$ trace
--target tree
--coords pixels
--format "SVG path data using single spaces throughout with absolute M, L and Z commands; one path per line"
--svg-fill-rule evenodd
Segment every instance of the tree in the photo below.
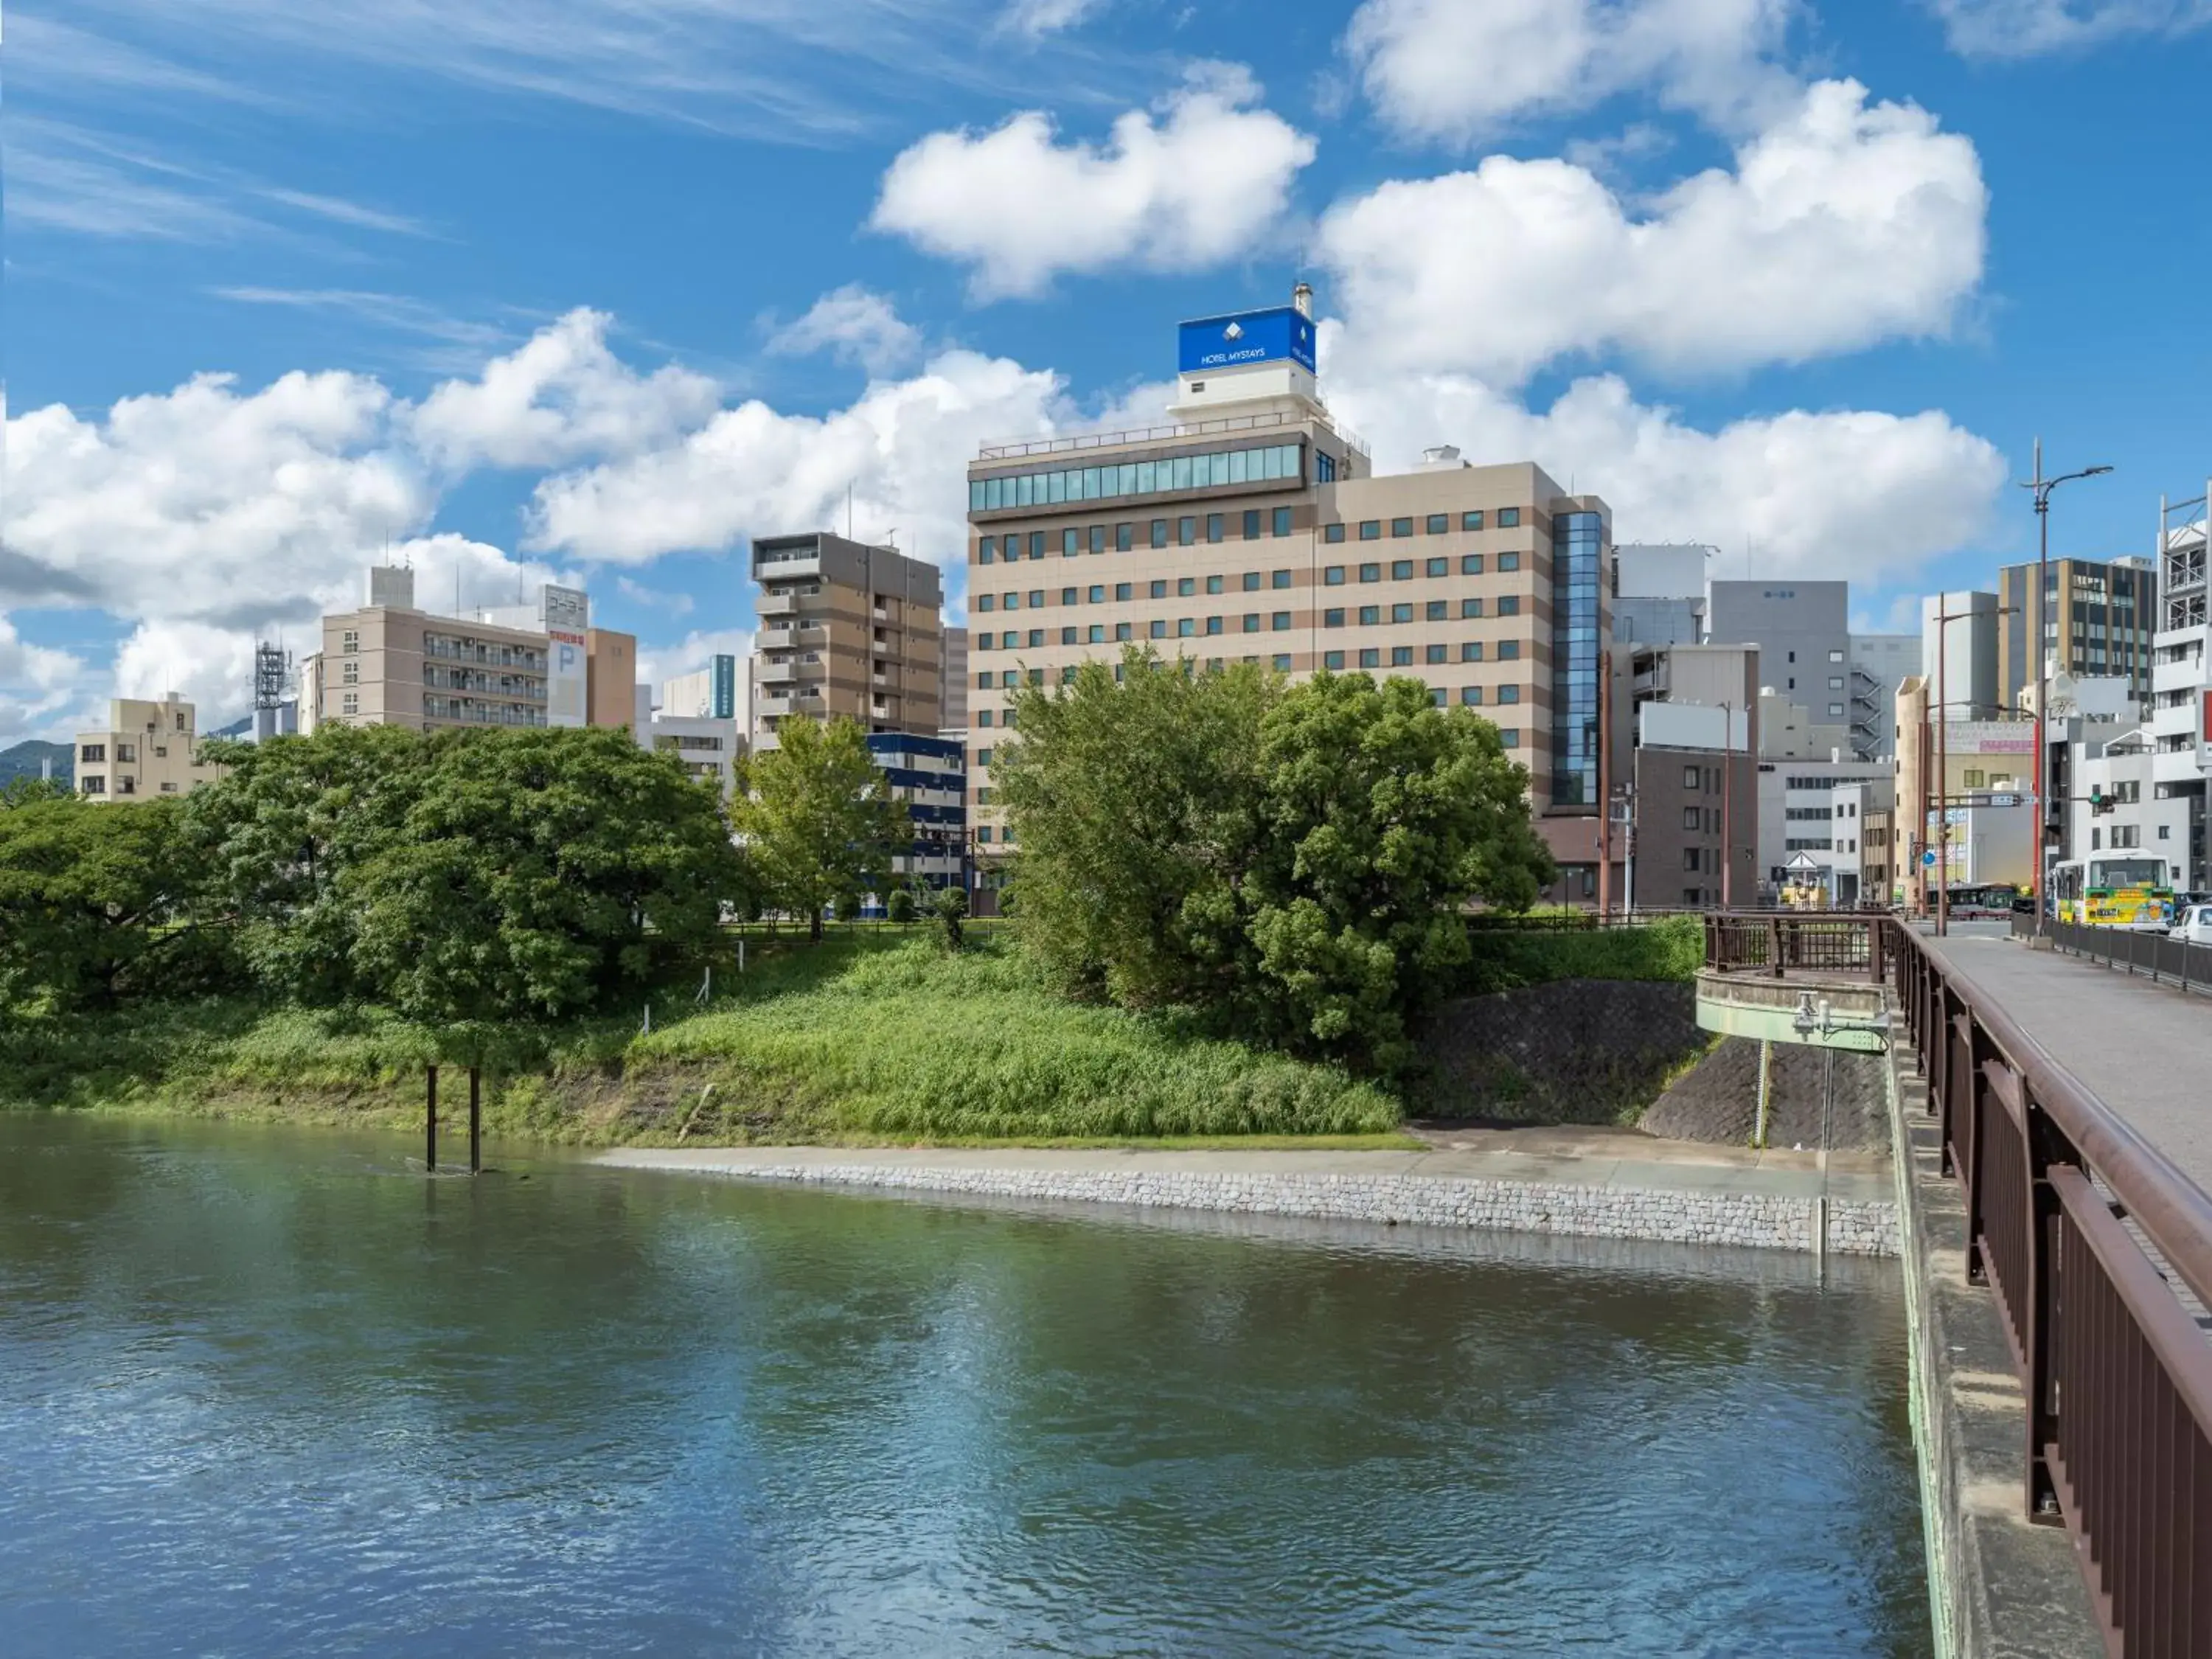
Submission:
M 195 924 L 201 866 L 179 830 L 178 802 L 164 800 L 94 805 L 51 793 L 0 811 L 0 1005 L 44 1001 L 58 1008 L 108 1005 L 166 988 L 199 990 L 220 973 L 220 940 L 211 945 Z
M 714 940 L 725 908 L 744 903 L 750 874 L 730 837 L 715 785 L 690 779 L 671 756 L 642 751 L 623 730 L 586 728 L 444 732 L 428 738 L 418 787 L 392 829 L 333 878 L 337 902 L 351 919 L 353 965 L 381 1000 L 414 1017 L 446 1024 L 577 1012 L 647 982 L 674 961 L 695 956 Z
M 1427 687 L 1416 680 L 1322 674 L 1289 690 L 1265 715 L 1259 750 L 1260 804 L 1238 897 L 1261 981 L 1246 1016 L 1276 1027 L 1279 1041 L 1353 1057 L 1389 1072 L 1409 1060 L 1408 1026 L 1454 980 L 1469 956 L 1462 909 L 1474 897 L 1506 908 L 1525 908 L 1553 874 L 1552 861 L 1529 817 L 1527 770 L 1507 758 L 1495 726 L 1468 710 L 1436 708 Z
M 736 805 L 735 822 L 757 866 L 770 905 L 806 917 L 811 939 L 822 938 L 823 911 L 842 896 L 887 889 L 893 853 L 911 840 L 907 808 L 892 796 L 888 781 L 872 760 L 860 724 L 842 717 L 822 725 L 805 719 L 787 720 L 778 726 L 778 747 L 757 755 L 747 768 L 747 792 Z
M 900 887 L 890 892 L 886 900 L 886 917 L 893 924 L 911 924 L 915 920 L 917 910 L 915 896 L 911 888 Z
M 1255 763 L 1264 711 L 1280 693 L 1279 682 L 1251 665 L 1200 674 L 1131 647 L 1117 669 L 1091 662 L 1059 689 L 1024 688 L 1013 699 L 1018 736 L 998 745 L 991 775 L 1015 845 L 1021 938 L 1067 988 L 1134 1006 L 1214 1002 L 1237 975 L 1235 888 L 1257 797 Z
M 969 909 L 968 896 L 964 889 L 949 886 L 935 891 L 931 899 L 928 913 L 939 929 L 939 942 L 946 951 L 957 953 L 963 947 L 964 934 L 963 922 Z

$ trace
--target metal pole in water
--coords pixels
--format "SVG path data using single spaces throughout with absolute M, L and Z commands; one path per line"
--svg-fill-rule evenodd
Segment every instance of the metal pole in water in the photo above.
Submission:
M 1820 1193 L 1817 1203 L 1815 1249 L 1821 1279 L 1824 1284 L 1827 1247 L 1829 1204 L 1827 1175 L 1833 1091 L 1833 1049 L 1823 1046 L 1824 1064 L 1822 1113 L 1817 1158 L 1820 1176 Z
M 1754 1148 L 1763 1150 L 1767 1145 L 1770 1097 L 1771 1042 L 1763 1038 L 1760 1042 L 1758 1074 L 1756 1117 L 1753 1142 Z
M 472 1176 L 481 1173 L 480 1134 L 480 1075 L 478 1067 L 471 1066 L 469 1074 L 469 1153 L 470 1170 Z
M 427 1082 L 425 1158 L 427 1172 L 434 1173 L 437 1164 L 437 1098 L 438 1067 L 434 1064 L 427 1067 Z

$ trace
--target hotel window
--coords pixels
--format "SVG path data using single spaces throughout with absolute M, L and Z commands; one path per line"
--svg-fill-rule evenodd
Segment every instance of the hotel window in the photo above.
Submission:
M 986 564 L 995 562 L 995 538 L 988 536 L 978 538 L 978 561 Z
M 1323 536 L 1325 543 L 1331 544 L 1342 543 L 1346 538 L 1346 526 L 1340 522 L 1328 524 L 1324 528 Z
M 1028 594 L 1027 603 L 1031 609 L 1043 608 L 1046 603 L 1046 592 L 1042 590 L 1030 590 Z
M 1449 560 L 1443 557 L 1431 557 L 1425 562 L 1425 569 L 1426 575 L 1431 578 L 1446 577 L 1449 573 Z
M 1261 533 L 1261 514 L 1260 509 L 1248 509 L 1243 512 L 1242 520 L 1243 538 L 1249 539 L 1257 539 Z
M 988 670 L 980 671 L 977 678 L 977 689 L 987 690 L 992 689 L 995 684 L 993 671 Z
M 1002 637 L 1001 643 L 1002 648 L 1010 649 L 1017 648 L 1020 642 L 1020 637 L 1017 630 L 1006 630 Z
M 1482 641 L 1466 641 L 1462 645 L 1461 658 L 1462 661 L 1478 662 L 1484 659 L 1484 649 Z
M 1062 605 L 1072 606 L 1079 602 L 1079 589 L 1071 586 L 1063 588 L 1060 592 L 1060 602 Z
M 1517 704 L 1521 700 L 1521 688 L 1516 684 L 1507 684 L 1498 687 L 1497 702 L 1504 704 Z
M 1155 549 L 1163 549 L 1168 545 L 1168 520 L 1164 519 L 1155 519 L 1150 522 L 1150 544 Z
M 1124 602 L 1129 601 L 1133 597 L 1133 585 L 1127 582 L 1115 584 L 1114 594 L 1116 601 Z
M 976 596 L 976 606 L 980 612 L 989 612 L 994 610 L 996 605 L 996 599 L 994 595 L 986 593 Z M 1014 596 L 1009 595 L 1010 600 Z
M 1209 635 L 1217 635 L 1224 633 L 1224 618 L 1218 615 L 1207 617 L 1205 620 L 1205 633 Z
M 1278 569 L 1270 574 L 1270 586 L 1275 590 L 1287 590 L 1292 586 L 1293 572 L 1287 569 Z
M 1167 637 L 1167 624 L 1164 619 L 1153 619 L 1149 625 L 1149 637 L 1155 639 L 1163 639 Z
M 1323 653 L 1323 668 L 1332 672 L 1340 672 L 1345 667 L 1345 653 L 1340 649 Z
M 1484 513 L 1480 510 L 1462 512 L 1461 518 L 1461 527 L 1462 531 L 1479 532 L 1484 529 Z
M 1446 514 L 1428 514 L 1425 520 L 1425 534 L 1443 534 L 1448 532 L 1449 526 L 1449 515 Z
M 1429 664 L 1443 664 L 1448 661 L 1448 647 L 1442 644 L 1431 644 L 1425 648 L 1425 661 Z
M 1273 536 L 1279 538 L 1286 537 L 1292 533 L 1293 520 L 1293 510 L 1287 507 L 1279 507 L 1273 510 L 1271 528 Z
M 1273 655 L 1271 664 L 1276 672 L 1287 673 L 1292 671 L 1292 658 L 1288 653 Z
M 1413 659 L 1413 647 L 1407 646 L 1391 647 L 1391 663 L 1394 667 L 1412 665 Z
M 1105 526 L 1102 525 L 1090 526 L 1088 538 L 1090 553 L 1095 555 L 1101 554 L 1104 550 Z
M 1380 539 L 1382 532 L 1381 520 L 1362 520 L 1358 526 L 1358 538 L 1364 540 Z
M 1008 592 L 1001 596 L 1001 605 L 1004 610 L 1011 611 L 1018 609 L 1021 602 L 1020 594 L 1017 592 Z
M 1167 585 L 1164 580 L 1156 579 L 1150 582 L 1148 589 L 1148 596 L 1153 599 L 1162 599 L 1167 596 Z
M 1027 645 L 1032 648 L 1041 648 L 1044 642 L 1044 630 L 1037 629 L 1030 629 L 1027 635 Z
M 1176 620 L 1176 634 L 1178 637 L 1187 638 L 1196 636 L 1196 618 L 1184 617 Z
M 1380 650 L 1372 647 L 1360 649 L 1358 655 L 1358 665 L 1362 670 L 1376 668 L 1381 665 Z
M 1195 516 L 1182 516 L 1177 520 L 1177 544 L 1187 546 L 1195 544 L 1197 521 Z
M 1413 619 L 1413 606 L 1409 603 L 1401 603 L 1391 605 L 1391 621 L 1394 624 L 1410 623 Z
M 1520 657 L 1520 641 L 1509 639 L 1498 641 L 1497 657 L 1498 660 L 1515 660 Z
M 1246 613 L 1243 619 L 1243 629 L 1247 632 L 1255 632 L 1261 630 L 1261 617 L 1259 613 Z
M 1020 675 L 1018 670 L 1008 669 L 1001 673 L 1001 686 L 1006 689 L 1013 689 L 1020 684 Z
M 1323 611 L 1323 626 L 1327 628 L 1342 628 L 1345 624 L 1345 611 L 1340 608 L 1333 608 Z
M 1073 556 L 1079 554 L 1080 548 L 1080 532 L 1073 527 L 1067 527 L 1062 531 L 1062 556 Z
M 1461 571 L 1462 574 L 1477 575 L 1483 574 L 1484 565 L 1483 556 L 1480 554 L 1468 554 L 1461 558 Z
M 342 631 L 342 653 L 349 655 L 357 653 L 359 650 L 359 632 L 355 629 L 346 629 Z
M 1463 705 L 1471 706 L 1480 706 L 1483 701 L 1480 686 L 1471 685 L 1462 688 L 1461 701 Z
M 1117 641 L 1130 641 L 1133 637 L 1133 625 L 1126 621 L 1115 624 L 1114 638 Z
M 981 727 L 988 729 L 994 726 L 994 711 L 988 708 L 985 708 L 979 711 L 976 717 L 978 725 Z
M 1079 643 L 1079 629 L 1075 626 L 1064 626 L 1061 630 L 1060 643 L 1065 646 L 1072 646 Z
M 1433 707 L 1442 708 L 1445 706 L 1447 700 L 1447 693 L 1443 688 L 1430 688 L 1430 700 Z
M 1394 538 L 1408 537 L 1413 535 L 1413 520 L 1409 517 L 1401 517 L 1391 520 L 1391 534 Z
M 1346 574 L 1346 567 L 1334 565 L 1323 568 L 1323 580 L 1325 586 L 1340 586 L 1345 584 Z
M 1463 599 L 1461 603 L 1460 615 L 1463 618 L 1480 618 L 1483 615 L 1483 605 L 1480 597 L 1473 597 Z
M 1517 551 L 1502 551 L 1498 556 L 1497 569 L 1501 573 L 1516 571 L 1520 568 L 1521 554 Z
M 994 827 L 988 824 L 976 826 L 976 839 L 980 844 L 990 844 L 994 840 Z M 983 724 L 989 725 L 989 711 L 983 711 Z
M 1411 580 L 1413 575 L 1413 562 L 1409 560 L 1394 561 L 1391 566 L 1391 578 L 1395 580 Z
M 1358 611 L 1358 622 L 1361 626 L 1376 626 L 1380 621 L 1380 607 L 1372 605 L 1361 606 Z
M 1242 581 L 1242 589 L 1248 592 L 1258 591 L 1261 586 L 1261 574 L 1255 571 L 1249 571 L 1243 574 Z
M 1448 602 L 1443 600 L 1431 600 L 1425 603 L 1425 617 L 1430 621 L 1440 621 L 1448 619 Z
M 1509 728 L 1500 727 L 1499 733 L 1501 746 L 1507 749 L 1513 749 L 1520 746 L 1522 734 L 1519 728 Z
M 360 665 L 357 660 L 349 659 L 343 661 L 342 666 L 342 682 L 346 684 L 358 684 L 360 676 Z
M 1194 596 L 1196 592 L 1196 582 L 1194 578 L 1186 577 L 1176 580 L 1176 592 L 1178 597 Z
M 1206 592 L 1210 594 L 1218 594 L 1224 592 L 1224 578 L 1218 574 L 1206 577 Z
M 1498 597 L 1496 614 L 1501 617 L 1517 616 L 1520 611 L 1520 600 L 1518 595 L 1506 594 Z
M 1029 533 L 1029 557 L 1033 561 L 1042 559 L 1045 556 L 1046 533 L 1041 530 Z
M 1132 550 L 1133 536 L 1133 523 L 1123 520 L 1115 525 L 1115 544 L 1116 551 L 1125 552 Z
M 1291 629 L 1293 613 L 1285 611 L 1272 612 L 1272 626 L 1274 631 L 1284 631 Z
M 1086 602 L 1091 604 L 1104 603 L 1106 588 L 1102 585 L 1092 585 L 1086 589 Z
M 1218 513 L 1206 514 L 1206 541 L 1211 544 L 1217 544 L 1224 540 L 1224 515 Z
M 1520 508 L 1510 507 L 1498 510 L 1497 516 L 1497 526 L 1500 528 L 1519 527 L 1521 518 Z
M 359 711 L 359 697 L 357 693 L 349 692 L 343 694 L 342 699 L 341 712 L 345 714 L 357 714 Z
M 1381 580 L 1382 568 L 1378 563 L 1364 563 L 1358 567 L 1358 580 L 1363 583 L 1371 583 Z

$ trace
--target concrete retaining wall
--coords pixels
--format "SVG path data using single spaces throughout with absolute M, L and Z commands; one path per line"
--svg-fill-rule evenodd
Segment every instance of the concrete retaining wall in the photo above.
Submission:
M 1611 1186 L 1375 1175 L 992 1168 L 904 1162 L 775 1162 L 738 1156 L 719 1163 L 671 1158 L 657 1166 L 741 1178 L 1365 1221 L 1806 1251 L 1814 1249 L 1818 1199 L 1741 1191 L 1639 1189 Z M 1827 1249 L 1838 1255 L 1895 1256 L 1899 1249 L 1895 1205 L 1887 1202 L 1831 1198 L 1827 1202 Z M 656 1167 L 654 1155 L 641 1148 L 610 1158 L 634 1167 Z

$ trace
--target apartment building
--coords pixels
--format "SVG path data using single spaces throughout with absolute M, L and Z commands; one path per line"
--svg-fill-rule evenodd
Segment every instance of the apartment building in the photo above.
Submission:
M 2050 560 L 2044 612 L 2045 651 L 2051 671 L 2079 677 L 2116 677 L 2128 679 L 2139 702 L 2151 696 L 2152 637 L 2159 627 L 2158 573 L 2153 560 L 2130 557 L 2105 562 L 2068 557 Z M 2015 708 L 2027 702 L 2044 667 L 2027 641 L 2035 623 L 2035 563 L 2018 563 L 2000 568 L 1996 599 L 2009 613 L 2002 615 L 1996 639 L 1999 696 Z
M 635 641 L 632 635 L 590 627 L 587 595 L 548 584 L 534 603 L 448 617 L 416 609 L 413 571 L 401 567 L 373 567 L 368 573 L 363 606 L 323 618 L 322 648 L 302 665 L 301 728 L 307 732 L 325 722 L 398 725 L 417 730 L 485 726 L 628 726 L 635 719 Z
M 1008 696 L 1018 685 L 1059 684 L 1087 659 L 1115 660 L 1131 644 L 1207 667 L 1249 661 L 1299 677 L 1323 669 L 1411 676 L 1425 681 L 1436 702 L 1475 709 L 1496 723 L 1510 755 L 1528 767 L 1539 818 L 1594 816 L 1597 809 L 1599 675 L 1610 627 L 1610 510 L 1596 495 L 1568 494 L 1537 465 L 1471 465 L 1449 446 L 1431 449 L 1412 471 L 1376 476 L 1364 446 L 1334 420 L 1315 386 L 1310 297 L 1302 286 L 1291 306 L 1183 323 L 1173 424 L 983 447 L 969 467 L 970 741 L 986 746 L 1009 721 Z M 1570 852 L 1583 840 L 1555 824 L 1554 846 Z
M 960 738 L 902 732 L 871 733 L 866 744 L 878 767 L 884 772 L 893 798 L 906 805 L 913 839 L 891 859 L 894 885 L 933 889 L 968 885 L 967 747 Z
M 1632 714 L 1627 848 L 1632 856 L 1626 886 L 1632 904 L 1651 907 L 1715 908 L 1750 902 L 1757 887 L 1755 859 L 1759 654 L 1758 647 L 1683 644 L 1620 647 L 1627 660 L 1627 697 Z
M 792 716 L 819 721 L 848 716 L 874 732 L 937 733 L 942 721 L 939 685 L 943 649 L 941 574 L 934 565 L 887 547 L 862 544 L 825 532 L 757 539 L 752 547 L 752 574 L 759 588 L 759 627 L 748 669 L 750 746 L 757 750 L 775 748 L 780 723 Z
M 694 779 L 714 781 L 726 798 L 734 793 L 738 764 L 744 747 L 736 720 L 673 714 L 655 711 L 632 727 L 640 747 L 672 755 Z
M 945 732 L 965 733 L 969 722 L 968 691 L 969 666 L 969 629 L 947 626 L 943 630 L 939 678 L 940 729 Z
M 111 699 L 107 730 L 76 734 L 75 775 L 76 793 L 91 801 L 106 802 L 182 795 L 222 775 L 222 769 L 199 762 L 195 706 L 171 693 L 161 700 Z

